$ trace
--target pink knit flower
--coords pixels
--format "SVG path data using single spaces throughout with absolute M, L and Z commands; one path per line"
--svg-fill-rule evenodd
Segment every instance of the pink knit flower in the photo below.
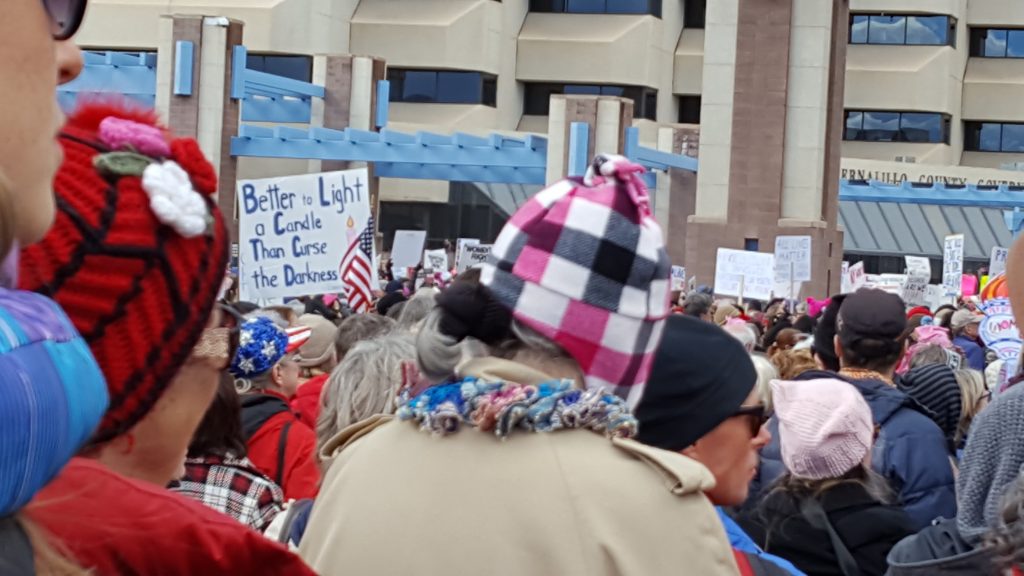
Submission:
M 167 158 L 171 152 L 170 147 L 162 131 L 156 127 L 115 117 L 108 117 L 101 121 L 99 128 L 99 139 L 113 150 L 118 150 L 130 148 L 144 155 L 160 158 Z

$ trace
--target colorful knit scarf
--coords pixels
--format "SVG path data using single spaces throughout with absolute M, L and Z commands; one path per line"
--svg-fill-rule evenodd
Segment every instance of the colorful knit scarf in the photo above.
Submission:
M 600 389 L 582 390 L 574 388 L 569 380 L 553 381 L 531 386 L 500 382 L 487 382 L 474 378 L 467 378 L 461 381 L 434 386 L 415 396 L 404 395 L 399 401 L 398 419 L 418 422 L 422 430 L 441 435 L 453 434 L 466 424 L 505 439 L 515 428 L 537 432 L 548 432 L 563 429 L 588 429 L 603 433 L 609 437 L 629 438 L 635 435 L 638 421 L 630 412 L 624 400 Z

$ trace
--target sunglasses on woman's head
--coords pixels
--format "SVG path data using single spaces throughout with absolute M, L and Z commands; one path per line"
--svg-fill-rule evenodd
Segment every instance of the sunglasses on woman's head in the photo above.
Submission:
M 51 33 L 54 39 L 60 41 L 70 39 L 78 30 L 84 17 L 88 0 L 41 0 L 51 22 Z

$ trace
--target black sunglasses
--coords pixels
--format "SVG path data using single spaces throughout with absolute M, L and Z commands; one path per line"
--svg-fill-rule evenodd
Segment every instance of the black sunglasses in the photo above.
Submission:
M 770 419 L 772 415 L 770 411 L 763 404 L 751 406 L 741 406 L 733 415 L 733 417 L 746 416 L 750 426 L 751 437 L 757 437 L 761 429 Z
M 84 17 L 88 0 L 41 0 L 51 22 L 51 34 L 55 40 L 62 41 L 71 38 L 79 29 Z

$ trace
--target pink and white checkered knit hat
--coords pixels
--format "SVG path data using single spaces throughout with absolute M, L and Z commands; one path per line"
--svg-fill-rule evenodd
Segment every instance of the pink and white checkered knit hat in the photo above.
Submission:
M 513 317 L 559 345 L 580 364 L 588 388 L 605 388 L 635 405 L 639 401 L 669 310 L 671 264 L 665 250 L 661 231 L 651 213 L 646 188 L 638 174 L 645 169 L 620 156 L 598 156 L 584 179 L 563 180 L 538 193 L 514 214 L 496 239 L 490 259 L 482 268 L 481 283 L 488 287 L 497 301 L 512 311 Z
M 788 471 L 796 477 L 817 480 L 841 477 L 861 463 L 872 447 L 874 427 L 870 408 L 859 392 L 849 383 L 836 379 L 817 379 L 804 381 L 771 381 L 773 405 L 779 422 L 779 431 L 782 459 Z

